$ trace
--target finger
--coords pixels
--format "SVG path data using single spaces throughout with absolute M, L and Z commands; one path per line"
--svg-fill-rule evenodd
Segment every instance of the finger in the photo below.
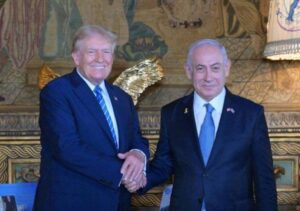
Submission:
M 141 174 L 142 174 L 143 168 L 144 167 L 143 163 L 138 162 L 137 160 L 133 160 L 133 162 L 131 164 L 132 169 L 131 167 L 132 172 L 131 170 L 130 175 L 131 175 L 130 179 L 134 180 L 138 180 Z
M 139 166 L 137 167 L 136 168 L 134 173 L 133 171 L 133 180 L 141 180 L 141 178 L 143 174 L 143 166 Z
M 124 176 L 125 174 L 126 179 L 131 180 L 135 180 L 142 171 L 144 167 L 144 163 L 142 159 L 140 159 L 140 154 L 136 152 L 132 151 L 124 154 L 119 153 L 121 154 L 117 155 L 122 158 L 123 158 L 125 154 L 125 158 L 126 157 L 121 169 L 121 172 Z
M 140 185 L 141 187 L 142 182 L 142 178 L 143 180 L 142 175 L 143 174 L 139 174 L 137 178 L 136 176 L 136 179 L 133 180 L 136 181 L 139 187 Z
M 128 153 L 118 153 L 117 157 L 118 155 L 118 158 L 122 159 L 122 160 L 126 158 L 127 154 Z
M 147 183 L 147 179 L 143 174 L 142 182 L 142 186 L 140 187 L 145 187 Z
M 136 182 L 134 181 L 130 182 L 128 182 L 124 183 L 124 186 L 128 189 L 132 189 L 136 186 Z
M 122 175 L 123 174 L 126 178 L 128 176 L 127 173 L 128 175 L 127 171 L 128 173 L 128 169 L 130 165 L 130 164 L 129 160 L 125 159 L 124 163 L 123 163 L 120 171 Z
M 129 164 L 126 170 L 126 176 L 128 180 L 133 181 L 135 177 L 135 173 L 136 169 L 135 165 L 131 164 Z
M 125 185 L 125 186 L 129 192 L 135 192 L 138 188 L 137 184 L 134 180 L 133 182 L 131 182 Z

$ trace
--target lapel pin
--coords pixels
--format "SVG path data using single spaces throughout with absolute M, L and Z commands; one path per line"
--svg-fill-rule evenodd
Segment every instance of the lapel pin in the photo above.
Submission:
M 226 108 L 228 109 L 225 111 L 230 112 L 233 114 L 235 113 L 235 110 L 232 108 Z
M 188 112 L 188 108 L 185 108 L 184 110 L 184 114 L 187 114 Z
M 115 95 L 114 97 L 114 100 L 117 101 L 118 101 L 118 99 Z

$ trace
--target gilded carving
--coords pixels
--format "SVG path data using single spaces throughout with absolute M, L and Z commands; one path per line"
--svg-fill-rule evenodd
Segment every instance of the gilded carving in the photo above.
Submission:
M 8 174 L 8 163 L 9 159 L 17 159 L 21 158 L 28 159 L 30 158 L 39 159 L 40 155 L 40 151 L 41 149 L 40 145 L 32 145 L 24 144 L 23 146 L 21 141 L 19 145 L 15 145 L 6 143 L 7 144 L 1 144 L 1 141 L 0 143 L 0 183 L 6 183 L 9 181 Z
M 150 194 L 146 194 L 141 196 L 135 195 L 134 195 L 131 202 L 132 204 L 132 206 L 137 207 L 144 206 L 148 207 L 155 206 L 159 206 L 161 198 L 162 193 L 155 193 L 157 194 L 152 193 Z
M 298 143 L 294 143 L 289 141 L 291 140 L 286 139 L 286 142 L 272 142 L 272 146 L 271 144 L 273 154 L 280 155 L 299 155 L 300 149 L 300 142 Z
M 21 175 L 16 174 L 16 179 L 22 179 L 24 181 L 29 182 L 33 182 L 37 181 L 40 175 L 39 174 L 39 163 L 36 165 L 32 165 L 26 166 L 20 170 L 22 171 L 18 173 Z
M 298 192 L 279 192 L 278 195 L 278 203 L 281 204 L 291 204 L 298 205 L 300 200 L 300 193 Z
M 38 122 L 38 112 L 7 112 L 5 113 L 0 113 L 0 131 L 3 132 L 20 133 L 23 131 L 39 131 Z M 9 134 L 12 135 L 14 134 Z
M 267 112 L 265 113 L 269 128 L 274 129 L 278 128 L 279 129 L 287 128 L 294 129 L 293 133 L 294 132 L 299 131 L 298 129 L 300 128 L 300 113 L 295 111 L 296 112 Z

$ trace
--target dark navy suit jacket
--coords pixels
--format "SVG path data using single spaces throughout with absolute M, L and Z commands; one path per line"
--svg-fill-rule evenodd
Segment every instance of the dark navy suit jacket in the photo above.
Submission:
M 130 210 L 130 194 L 124 187 L 119 185 L 122 176 L 120 171 L 123 161 L 117 158 L 117 152 L 126 152 L 132 149 L 141 149 L 149 158 L 148 142 L 141 136 L 138 119 L 131 97 L 119 88 L 105 82 L 106 87 L 110 97 L 118 125 L 119 139 L 119 151 L 115 148 L 110 130 L 103 113 L 93 93 L 75 70 L 73 72 L 52 81 L 41 91 L 40 98 L 40 115 L 41 141 L 42 148 L 41 155 L 40 177 L 36 194 L 34 210 L 41 211 L 45 210 L 58 211 L 70 211 L 101 210 L 105 211 Z
M 266 122 L 263 107 L 248 100 L 232 94 L 227 90 L 223 109 L 213 148 L 206 167 L 205 166 L 202 157 L 194 118 L 193 107 L 193 94 L 182 98 L 171 103 L 163 107 L 161 113 L 161 126 L 160 137 L 156 153 L 153 160 L 150 165 L 148 173 L 148 184 L 144 191 L 163 182 L 172 174 L 174 175 L 173 191 L 171 197 L 170 210 L 183 211 L 190 211 L 201 210 L 203 199 L 205 196 L 206 207 L 206 211 L 248 211 L 252 210 L 271 211 L 277 210 L 277 198 L 275 181 L 273 173 L 273 167 L 271 151 Z

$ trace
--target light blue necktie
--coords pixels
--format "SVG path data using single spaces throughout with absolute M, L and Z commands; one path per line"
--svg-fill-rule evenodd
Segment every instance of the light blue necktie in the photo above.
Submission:
M 105 116 L 110 129 L 110 131 L 112 135 L 116 148 L 118 148 L 118 145 L 115 131 L 113 125 L 113 123 L 111 117 L 109 113 L 106 105 L 101 92 L 102 92 L 102 89 L 98 86 L 96 86 L 94 90 L 94 92 L 96 96 L 97 100 L 100 105 L 103 112 Z
M 212 115 L 212 111 L 215 109 L 209 104 L 205 104 L 206 110 L 206 114 L 203 122 L 201 126 L 199 138 L 200 146 L 202 154 L 203 159 L 205 164 L 206 165 L 211 152 L 212 147 L 214 142 L 215 134 L 215 129 L 213 120 Z M 201 211 L 206 211 L 205 200 L 203 200 Z
M 215 134 L 215 128 L 212 116 L 212 111 L 215 109 L 209 104 L 205 104 L 206 110 L 206 114 L 203 123 L 202 122 L 199 138 L 199 140 L 202 154 L 205 165 L 206 165 L 211 152 L 212 147 L 214 142 Z

